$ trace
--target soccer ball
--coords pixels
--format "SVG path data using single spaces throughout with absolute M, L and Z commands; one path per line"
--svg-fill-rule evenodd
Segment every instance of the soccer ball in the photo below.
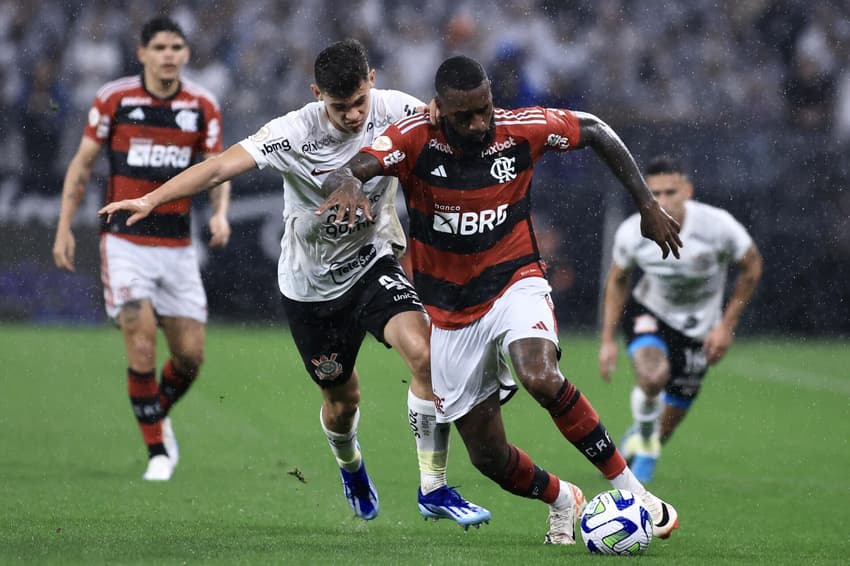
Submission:
M 580 518 L 580 529 L 583 540 L 590 553 L 622 555 L 636 555 L 645 551 L 652 539 L 652 519 L 641 499 L 629 491 L 613 489 L 598 494 L 588 502 Z

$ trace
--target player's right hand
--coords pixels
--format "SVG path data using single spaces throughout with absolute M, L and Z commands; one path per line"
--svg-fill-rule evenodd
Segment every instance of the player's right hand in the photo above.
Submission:
M 135 199 L 130 199 L 109 203 L 99 210 L 98 214 L 102 216 L 107 215 L 107 222 L 110 222 L 113 214 L 119 211 L 127 211 L 133 213 L 127 220 L 126 225 L 130 226 L 148 216 L 154 207 L 149 202 L 147 198 L 145 196 Z
M 618 353 L 618 349 L 615 342 L 603 342 L 600 347 L 599 356 L 599 367 L 601 378 L 606 382 L 611 382 L 614 370 L 616 372 L 616 364 Z
M 75 239 L 71 230 L 57 232 L 53 249 L 53 255 L 55 264 L 57 268 L 71 272 L 75 271 L 74 261 L 75 257 Z
M 322 185 L 322 190 L 331 192 L 327 198 L 320 204 L 315 213 L 317 215 L 322 215 L 332 209 L 336 210 L 336 218 L 333 222 L 337 225 L 347 223 L 350 230 L 356 224 L 360 216 L 364 216 L 367 220 L 372 221 L 371 203 L 368 196 L 363 192 L 361 181 L 352 175 L 350 169 L 342 168 L 331 173 Z

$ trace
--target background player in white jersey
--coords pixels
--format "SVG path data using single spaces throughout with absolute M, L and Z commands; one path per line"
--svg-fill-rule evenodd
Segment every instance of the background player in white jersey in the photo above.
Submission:
M 379 507 L 378 493 L 365 471 L 357 437 L 360 391 L 355 359 L 367 331 L 400 353 L 413 373 L 408 398 L 409 420 L 416 440 L 420 470 L 419 511 L 427 518 L 449 518 L 466 527 L 490 520 L 490 512 L 465 500 L 445 482 L 450 425 L 437 424 L 430 377 L 429 320 L 416 292 L 399 265 L 393 250 L 405 245 L 395 213 L 396 178 L 376 178 L 365 187 L 376 213 L 374 220 L 362 216 L 350 224 L 338 225 L 336 210 L 319 216 L 314 213 L 326 195 L 320 189 L 326 174 L 341 166 L 362 147 L 370 144 L 391 123 L 425 106 L 419 99 L 397 91 L 374 89 L 375 71 L 370 69 L 364 47 L 353 39 L 332 44 L 318 55 L 315 64 L 315 83 L 311 88 L 318 100 L 265 124 L 257 133 L 226 150 L 219 158 L 196 165 L 147 196 L 106 206 L 100 212 L 109 215 L 122 210 L 134 212 L 127 224 L 143 219 L 155 206 L 204 190 L 253 168 L 271 167 L 281 173 L 284 184 L 284 228 L 279 265 L 279 284 L 291 332 L 309 374 L 322 391 L 321 424 L 340 468 L 346 498 L 357 515 L 366 520 L 376 517 Z
M 691 200 L 694 186 L 678 160 L 662 156 L 652 160 L 644 173 L 650 190 L 666 211 L 680 222 L 683 245 L 680 261 L 663 261 L 659 250 L 640 235 L 639 218 L 637 214 L 624 221 L 616 232 L 612 263 L 605 285 L 599 366 L 602 378 L 610 382 L 617 360 L 616 332 L 621 319 L 636 380 L 631 396 L 631 407 L 634 423 L 623 443 L 623 452 L 631 461 L 632 470 L 641 481 L 651 481 L 661 448 L 684 418 L 698 394 L 709 365 L 717 363 L 729 349 L 742 312 L 754 293 L 762 274 L 762 259 L 757 247 L 744 227 L 726 211 Z M 723 310 L 723 299 L 729 266 L 737 263 L 738 273 L 733 292 Z M 629 297 L 631 274 L 638 267 L 643 274 Z
M 190 201 L 186 199 L 155 211 L 148 220 L 131 228 L 124 225 L 123 216 L 101 223 L 101 269 L 107 313 L 121 327 L 128 361 L 127 377 L 130 400 L 149 455 L 144 480 L 169 480 L 178 461 L 178 449 L 168 412 L 187 391 L 197 377 L 203 359 L 207 313 L 206 297 L 190 232 Z M 111 167 L 106 203 L 152 191 L 168 178 L 190 166 L 201 155 L 206 157 L 220 153 L 222 145 L 221 113 L 213 96 L 197 85 L 181 79 L 181 71 L 190 56 L 182 29 L 169 18 L 157 17 L 143 25 L 137 55 L 144 68 L 142 75 L 127 76 L 106 84 L 97 93 L 79 147 L 68 168 L 64 182 L 62 202 L 53 251 L 56 266 L 73 272 L 76 244 L 72 231 L 72 221 L 86 190 L 97 155 L 106 146 Z M 231 231 L 227 218 L 230 183 L 216 182 L 211 198 L 215 211 L 209 222 L 211 234 L 210 247 L 221 247 L 227 244 Z M 163 330 L 171 356 L 162 367 L 160 384 L 156 379 L 156 345 L 157 325 Z

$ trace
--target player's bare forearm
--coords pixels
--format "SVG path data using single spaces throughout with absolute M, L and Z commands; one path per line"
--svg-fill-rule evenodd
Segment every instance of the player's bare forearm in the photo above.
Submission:
M 759 284 L 763 270 L 763 259 L 757 247 L 753 244 L 739 263 L 739 270 L 734 287 L 723 314 L 723 323 L 727 325 L 730 331 L 734 330 L 737 326 L 744 310 L 751 300 Z
M 322 186 L 322 192 L 328 195 L 326 199 L 317 209 L 316 214 L 320 215 L 335 207 L 339 212 L 336 223 L 348 222 L 349 226 L 353 226 L 356 222 L 357 211 L 362 210 L 363 215 L 369 220 L 373 219 L 371 212 L 371 204 L 367 196 L 362 189 L 362 184 L 372 178 L 381 174 L 383 170 L 379 161 L 373 156 L 367 153 L 360 152 L 341 168 L 329 174 Z
M 621 318 L 623 309 L 628 296 L 629 288 L 630 272 L 626 271 L 613 263 L 607 276 L 603 300 L 603 316 L 601 338 L 603 342 L 610 342 L 615 340 L 618 326 Z
M 231 185 L 230 181 L 226 181 L 211 189 L 210 198 L 213 208 L 215 214 L 225 215 L 226 217 L 229 208 L 231 197 Z

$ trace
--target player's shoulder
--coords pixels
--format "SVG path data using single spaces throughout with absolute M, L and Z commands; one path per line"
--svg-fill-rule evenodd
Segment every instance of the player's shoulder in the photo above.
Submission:
M 425 105 L 422 101 L 416 97 L 400 90 L 373 88 L 371 91 L 371 95 L 372 99 L 384 104 L 390 105 L 399 103 L 404 104 L 410 104 L 412 110 L 418 106 Z
M 733 215 L 725 209 L 699 201 L 691 200 L 686 201 L 685 205 L 688 212 L 700 218 L 700 224 L 713 221 L 721 222 L 732 221 L 736 221 Z
M 182 92 L 189 96 L 206 102 L 213 106 L 217 111 L 220 107 L 217 98 L 212 92 L 199 83 L 191 79 L 181 78 L 181 88 Z
M 641 216 L 639 213 L 634 213 L 621 222 L 617 228 L 615 234 L 615 239 L 620 242 L 633 241 L 642 237 L 640 224 Z
M 99 88 L 95 95 L 97 100 L 103 103 L 119 98 L 138 91 L 138 93 L 148 95 L 144 92 L 141 77 L 140 75 L 130 75 L 115 79 L 106 83 Z
M 323 127 L 322 122 L 324 110 L 324 103 L 315 101 L 276 117 L 265 124 L 264 128 L 276 136 L 286 136 L 294 145 L 313 134 L 321 133 Z
M 432 127 L 429 115 L 425 113 L 415 113 L 409 116 L 406 116 L 396 121 L 394 125 L 402 137 L 424 136 L 430 134 Z
M 547 110 L 538 106 L 534 106 L 512 109 L 494 108 L 495 125 L 535 125 L 546 124 L 547 116 Z

